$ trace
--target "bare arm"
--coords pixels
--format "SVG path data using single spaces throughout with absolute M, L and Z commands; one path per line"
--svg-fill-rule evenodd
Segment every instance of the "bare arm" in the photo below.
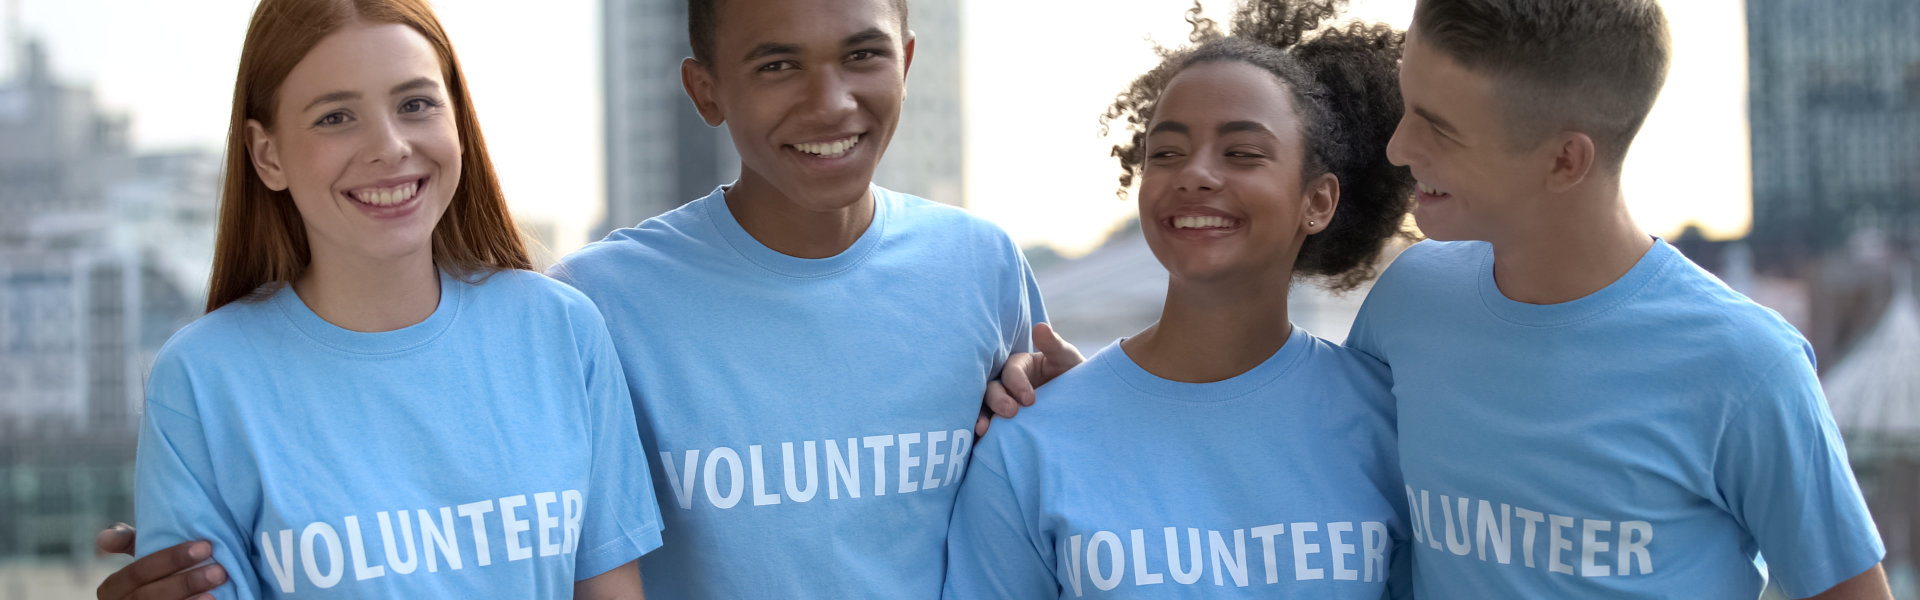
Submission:
M 976 423 L 975 436 L 984 435 L 992 417 L 1013 418 L 1022 406 L 1033 406 L 1036 398 L 1035 389 L 1083 362 L 1084 358 L 1076 347 L 1064 340 L 1046 322 L 1034 326 L 1033 339 L 1037 353 L 1016 353 L 1009 358 L 1003 367 L 999 380 L 989 382 L 983 401 L 983 411 Z
M 1810 597 L 1810 600 L 1894 600 L 1882 565 L 1876 564 L 1872 568 L 1817 595 Z
M 107 577 L 95 591 L 99 600 L 179 600 L 191 598 L 212 598 L 204 593 L 226 582 L 227 572 L 217 564 L 193 568 L 211 556 L 212 546 L 208 541 L 194 541 L 176 545 L 139 559 Z M 95 540 L 100 554 L 133 554 L 135 546 L 135 528 L 124 524 L 117 524 L 112 528 L 102 531 Z
M 574 595 L 577 600 L 644 600 L 641 573 L 636 560 L 604 573 L 575 583 Z

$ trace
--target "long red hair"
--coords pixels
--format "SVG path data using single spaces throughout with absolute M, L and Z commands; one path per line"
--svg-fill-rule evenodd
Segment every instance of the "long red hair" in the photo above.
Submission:
M 311 258 L 304 225 L 288 191 L 271 191 L 257 173 L 250 158 L 245 126 L 250 118 L 272 129 L 279 88 L 293 68 L 324 38 L 354 22 L 403 24 L 417 31 L 435 48 L 449 94 L 462 150 L 462 174 L 448 208 L 431 234 L 435 265 L 460 275 L 533 267 L 508 210 L 486 147 L 460 64 L 445 32 L 425 0 L 262 0 L 254 13 L 244 43 L 234 93 L 218 228 L 207 306 L 208 312 L 249 296 L 268 283 L 291 283 L 302 275 Z

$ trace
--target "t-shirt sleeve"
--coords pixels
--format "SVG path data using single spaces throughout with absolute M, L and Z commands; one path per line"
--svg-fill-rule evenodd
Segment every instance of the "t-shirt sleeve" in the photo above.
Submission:
M 135 460 L 135 492 L 136 556 L 142 557 L 187 541 L 208 539 L 213 545 L 212 560 L 228 571 L 229 582 L 215 589 L 212 596 L 223 600 L 260 598 L 259 585 L 272 585 L 261 580 L 250 558 L 249 543 L 255 541 L 272 542 L 261 550 L 286 555 L 292 546 L 279 546 L 279 540 L 249 540 L 247 531 L 240 528 L 221 496 L 202 420 L 188 413 L 194 410 L 191 386 L 179 362 L 162 356 L 150 378 Z M 293 592 L 290 572 L 280 582 L 282 592 Z M 281 556 L 273 557 L 291 564 L 292 556 Z
M 956 600 L 987 598 L 1018 599 L 1059 598 L 1061 592 L 1052 568 L 1051 544 L 1034 536 L 1035 526 L 1006 476 L 1004 459 L 990 443 L 984 443 L 973 457 L 970 471 L 959 489 L 949 528 L 947 573 L 943 597 Z
M 662 522 L 625 377 L 602 320 L 593 312 L 591 322 L 583 324 L 586 389 L 590 405 L 593 463 L 590 475 L 591 489 L 586 495 L 575 572 L 576 580 L 586 580 L 632 561 L 662 544 Z
M 1714 474 L 1729 510 L 1757 541 L 1772 579 L 1795 598 L 1815 595 L 1871 568 L 1886 552 L 1852 473 L 1846 452 L 1806 352 L 1795 349 L 1758 374 L 1753 389 L 1729 417 L 1719 449 Z
M 1023 255 L 1016 246 L 1015 251 L 1019 279 L 1021 283 L 1015 297 L 1008 300 L 1012 305 L 1007 312 L 1015 313 L 1013 317 L 1006 320 L 1012 327 L 1012 331 L 1007 331 L 1005 340 L 1008 348 L 1013 352 L 1033 352 L 1032 330 L 1036 323 L 1049 322 L 1035 274 Z

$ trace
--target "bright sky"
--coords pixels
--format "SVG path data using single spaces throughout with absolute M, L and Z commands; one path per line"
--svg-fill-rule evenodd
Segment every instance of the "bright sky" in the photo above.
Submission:
M 1155 62 L 1147 39 L 1184 42 L 1186 0 L 954 0 L 965 6 L 967 178 L 969 207 L 1006 228 L 1024 245 L 1050 244 L 1071 255 L 1089 250 L 1134 209 L 1113 195 L 1117 170 L 1095 120 L 1122 86 Z M 518 216 L 555 222 L 565 231 L 556 251 L 584 243 L 585 230 L 600 217 L 603 179 L 598 11 L 596 0 L 554 0 L 537 4 L 505 0 L 437 0 L 435 4 L 466 69 L 497 167 Z M 240 45 L 255 0 L 6 0 L 17 3 L 26 30 L 47 40 L 58 78 L 92 83 L 107 106 L 133 115 L 135 144 L 143 149 L 221 146 Z M 1626 174 L 1629 202 L 1644 227 L 1670 236 L 1692 220 L 1720 238 L 1742 235 L 1750 219 L 1750 172 L 1747 148 L 1744 14 L 1741 0 L 1664 0 L 1677 48 L 1666 91 L 1631 152 Z M 1353 0 L 1353 15 L 1406 26 L 1413 0 Z M 15 61 L 10 47 L 0 47 L 0 69 L 11 71 Z M 1223 15 L 1227 0 L 1208 3 Z

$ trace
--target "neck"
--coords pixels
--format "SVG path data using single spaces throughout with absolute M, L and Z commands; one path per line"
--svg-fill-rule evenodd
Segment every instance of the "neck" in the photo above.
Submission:
M 1554 204 L 1561 210 L 1542 213 L 1552 215 L 1533 220 L 1523 232 L 1493 244 L 1495 259 L 1494 274 L 1495 282 L 1503 295 L 1516 301 L 1535 304 L 1555 304 L 1575 300 L 1599 291 L 1625 275 L 1653 245 L 1653 239 L 1634 223 L 1616 182 L 1583 198 L 1568 198 Z
M 1252 370 L 1277 352 L 1286 342 L 1293 329 L 1287 314 L 1287 296 L 1291 278 L 1291 269 L 1271 277 L 1236 277 L 1230 282 L 1198 282 L 1172 278 L 1161 320 L 1121 344 L 1127 355 L 1148 372 L 1165 379 L 1191 383 L 1219 382 Z
M 301 277 L 291 284 L 300 298 L 317 316 L 341 328 L 359 332 L 379 332 L 396 330 L 425 321 L 438 307 L 440 296 L 440 278 L 429 247 L 398 259 L 377 260 L 358 257 L 327 256 L 316 249 L 312 261 Z
M 735 219 L 756 241 L 780 253 L 800 258 L 828 258 L 839 254 L 852 246 L 872 222 L 875 202 L 870 188 L 864 188 L 859 199 L 842 207 L 825 210 L 817 210 L 799 205 L 756 174 L 744 169 L 736 184 L 725 190 L 726 205 Z

